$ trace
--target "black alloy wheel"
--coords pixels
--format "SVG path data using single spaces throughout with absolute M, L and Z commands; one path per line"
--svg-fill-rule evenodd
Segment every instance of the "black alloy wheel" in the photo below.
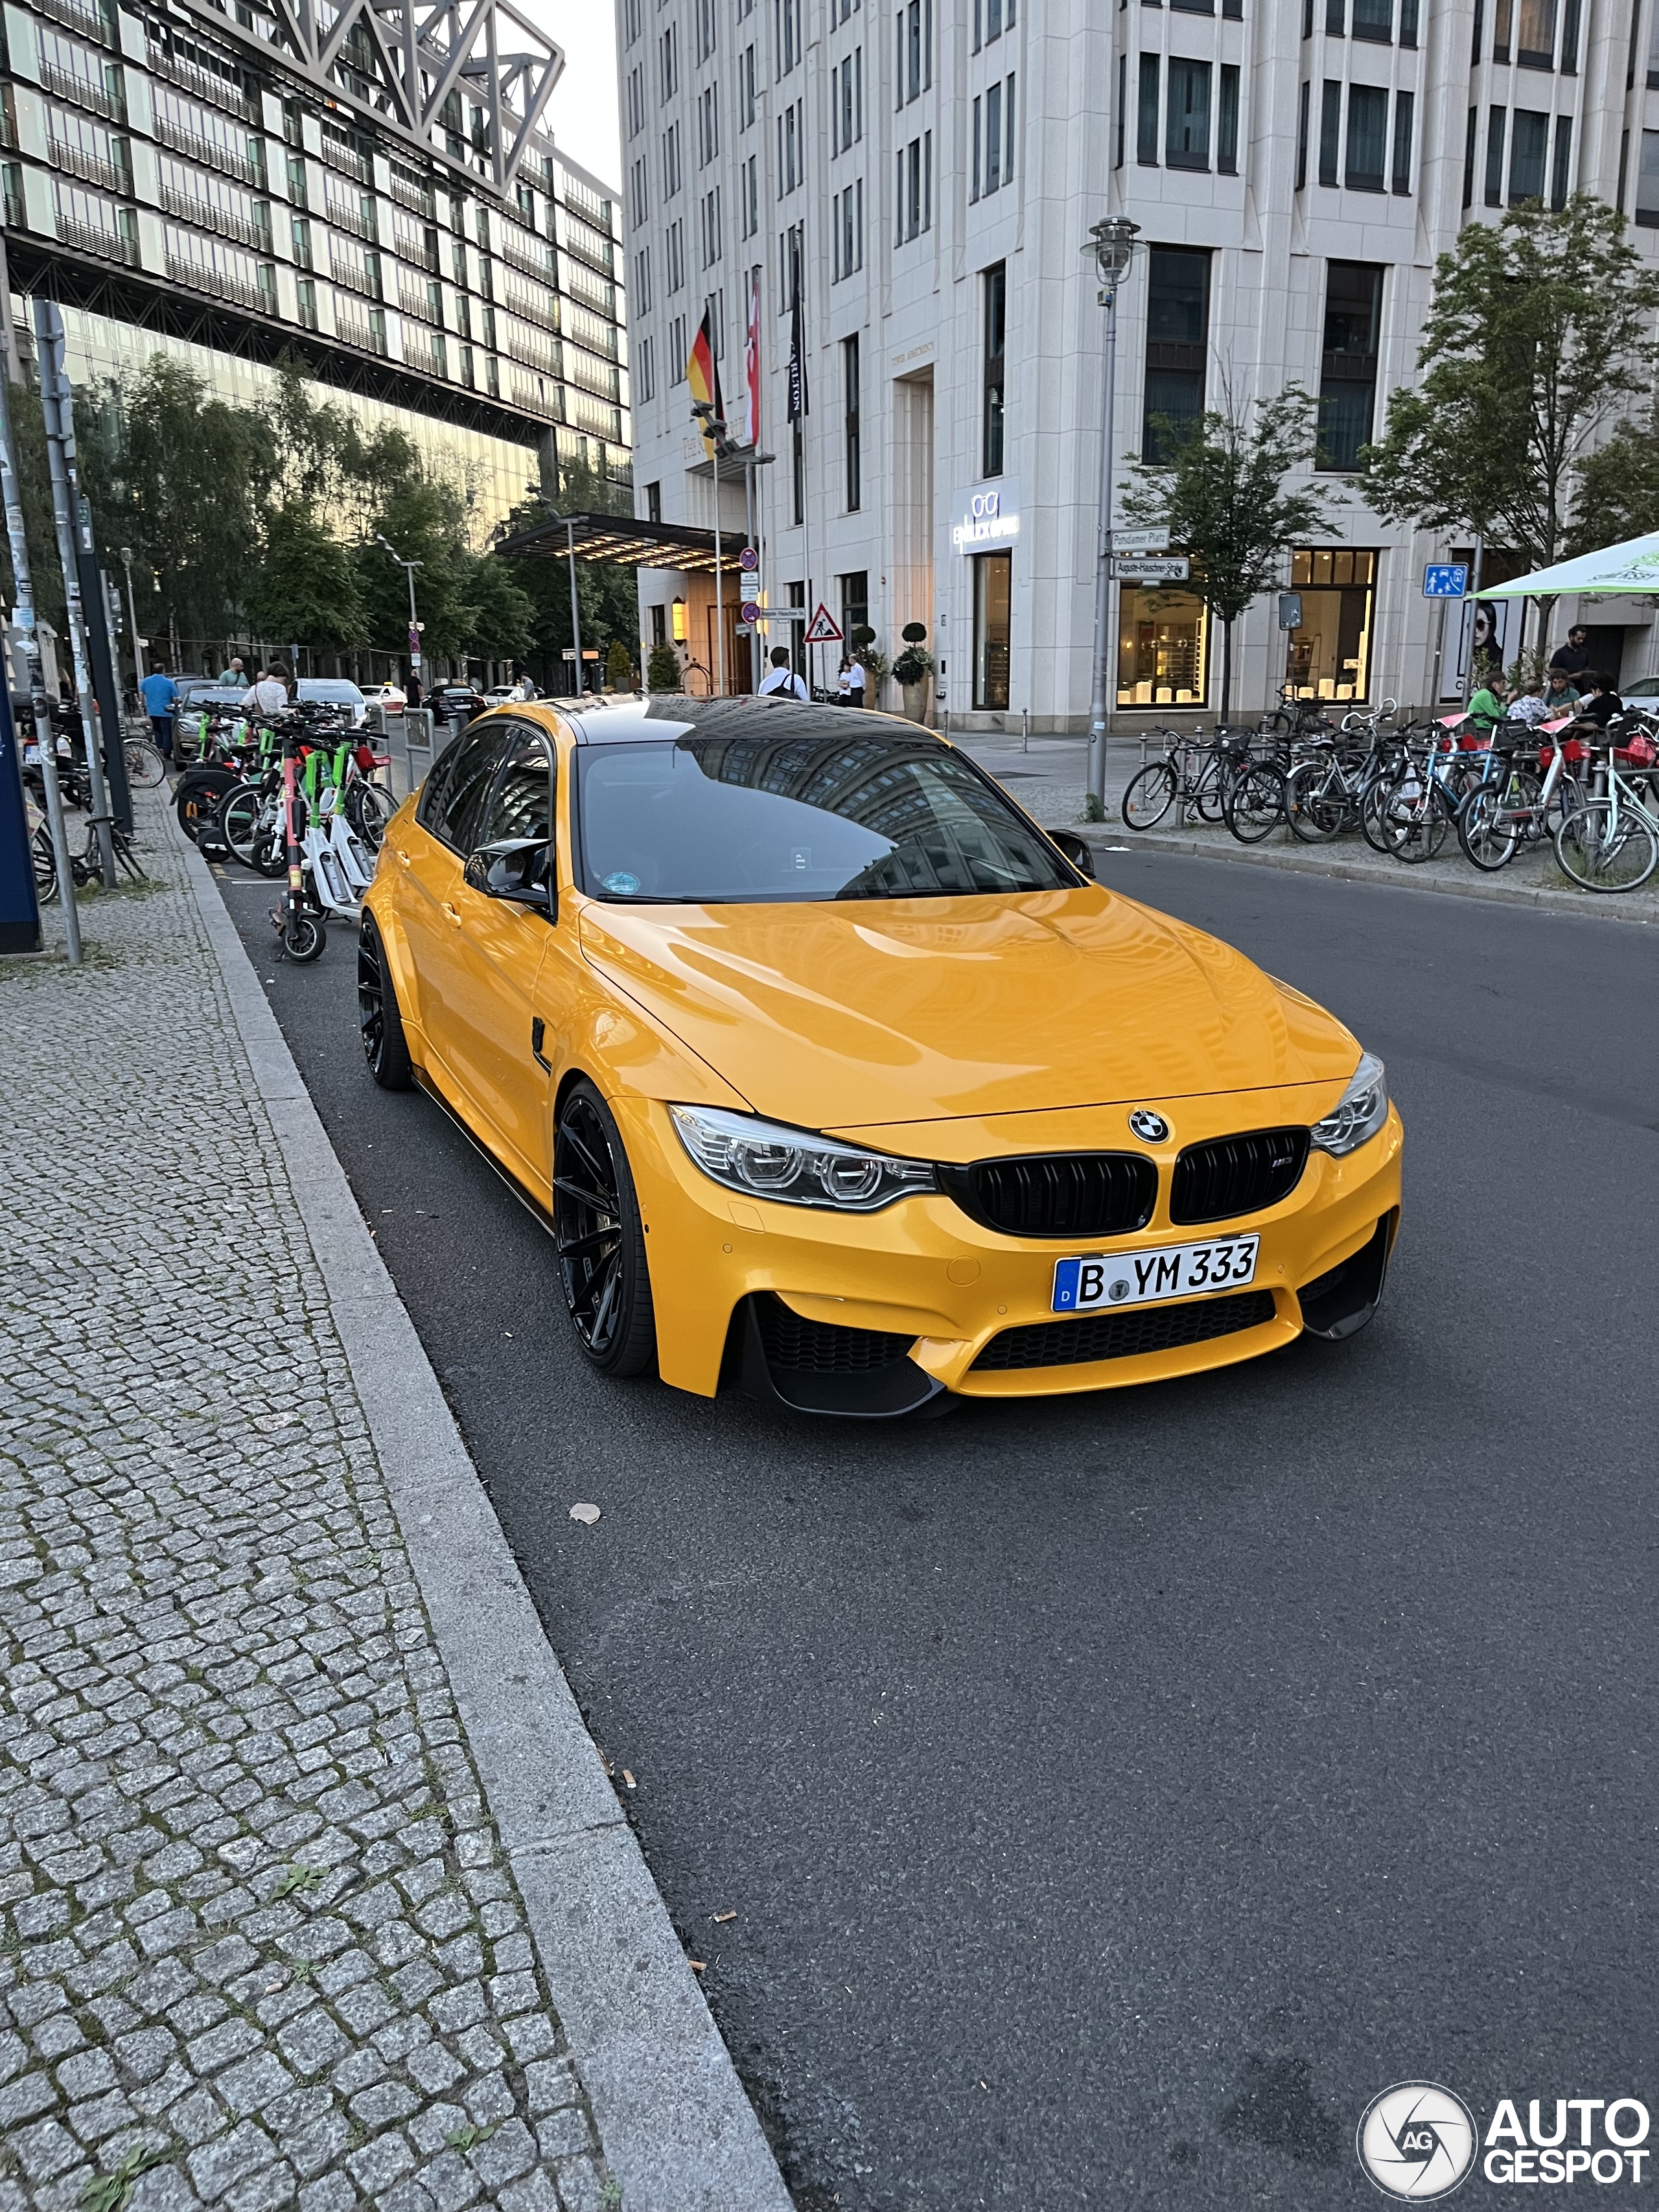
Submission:
M 655 1352 L 654 1316 L 638 1204 L 619 1130 L 596 1088 L 584 1078 L 569 1091 L 559 1115 L 554 1142 L 553 1217 L 561 1278 L 573 1325 L 585 1357 L 600 1371 L 617 1377 L 638 1375 L 652 1365 Z
M 374 1081 L 383 1089 L 398 1091 L 410 1087 L 413 1072 L 394 984 L 386 964 L 382 940 L 372 914 L 364 914 L 360 931 L 357 954 L 357 990 L 361 1032 L 368 1070 Z

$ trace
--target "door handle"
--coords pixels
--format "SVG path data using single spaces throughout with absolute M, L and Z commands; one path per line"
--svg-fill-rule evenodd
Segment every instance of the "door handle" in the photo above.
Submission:
M 445 902 L 441 909 L 452 924 L 459 927 L 462 920 L 460 913 L 453 904 Z
M 401 866 L 407 869 L 411 865 L 410 855 L 401 848 L 392 848 L 396 858 Z

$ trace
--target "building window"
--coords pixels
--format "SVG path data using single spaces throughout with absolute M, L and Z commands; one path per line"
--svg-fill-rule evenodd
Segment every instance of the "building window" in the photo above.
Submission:
M 702 264 L 706 269 L 720 258 L 722 252 L 720 198 L 720 190 L 718 186 L 703 197 L 701 207 Z
M 634 295 L 630 304 L 639 313 L 649 313 L 652 303 L 652 283 L 649 246 L 641 248 L 635 257 Z
M 1158 121 L 1160 60 L 1157 55 L 1143 53 L 1139 59 L 1137 154 L 1138 163 L 1143 166 L 1157 166 L 1158 160 Z
M 684 383 L 689 356 L 686 337 L 686 317 L 681 315 L 672 318 L 669 327 L 669 343 L 671 356 L 671 385 L 677 386 Z
M 1484 201 L 1487 206 L 1501 206 L 1507 114 L 1504 106 L 1492 106 L 1489 112 Z
M 1523 201 L 1542 201 L 1544 195 L 1549 120 L 1544 112 L 1517 108 L 1514 112 L 1511 125 L 1508 198 L 1511 206 Z
M 664 186 L 665 198 L 672 198 L 681 189 L 682 172 L 679 125 L 676 123 L 664 134 L 662 144 L 663 149 Z
M 1116 93 L 1114 124 L 1114 167 L 1120 170 L 1124 165 L 1125 157 L 1127 56 L 1121 53 L 1116 59 Z
M 844 486 L 846 511 L 857 513 L 861 504 L 860 374 L 860 338 L 855 333 L 842 342 L 845 471 Z
M 1203 706 L 1206 696 L 1207 623 L 1204 602 L 1185 592 L 1148 590 L 1125 585 L 1120 597 L 1117 692 L 1118 706 Z
M 647 161 L 643 159 L 637 159 L 631 165 L 630 177 L 631 203 L 630 211 L 632 222 L 636 228 L 643 225 L 648 216 L 648 192 Z M 464 264 L 465 246 L 458 246 L 458 256 Z
M 639 340 L 635 384 L 637 398 L 641 402 L 649 402 L 654 398 L 654 355 L 653 342 L 650 335 L 644 335 Z
M 1397 195 L 1410 194 L 1414 116 L 1414 97 L 1410 92 L 1400 91 L 1395 94 L 1394 126 L 1392 155 L 1392 191 Z
M 1003 711 L 1008 708 L 1011 647 L 1012 552 L 1001 552 L 974 556 L 974 645 L 973 704 L 975 710 Z
M 1506 64 L 1510 62 L 1513 11 L 1512 0 L 1495 0 L 1492 59 L 1494 63 Z
M 643 69 L 636 64 L 629 72 L 627 83 L 628 132 L 630 137 L 636 136 L 644 126 L 646 110 L 644 76 Z
M 776 118 L 780 198 L 787 197 L 804 182 L 805 159 L 804 102 L 797 101 L 787 106 Z
M 1551 185 L 1551 207 L 1558 211 L 1564 207 L 1571 190 L 1571 162 L 1573 120 L 1569 115 L 1556 118 L 1554 146 Z
M 1557 18 L 1556 0 L 1520 0 L 1517 60 L 1519 66 L 1548 70 L 1553 69 Z
M 1237 165 L 1240 83 L 1240 69 L 1237 65 L 1223 64 L 1219 67 L 1217 134 L 1217 170 L 1223 174 L 1237 174 Z
M 699 167 L 706 167 L 719 155 L 718 86 L 709 85 L 700 94 L 697 105 Z
M 1197 423 L 1205 408 L 1211 256 L 1206 250 L 1152 246 L 1148 254 L 1148 331 L 1143 406 L 1142 459 L 1151 466 L 1165 462 L 1174 444 Z
M 660 482 L 653 482 L 645 485 L 646 520 L 659 525 L 662 520 Z M 659 616 L 663 611 L 659 607 L 652 611 Z M 653 641 L 659 642 L 663 641 L 659 637 Z
M 833 248 L 832 281 L 841 281 L 862 268 L 864 219 L 862 179 L 858 179 L 834 196 L 832 204 Z
M 1644 227 L 1659 228 L 1659 131 L 1644 130 L 1641 135 L 1641 145 L 1636 188 L 1635 223 Z
M 740 131 L 745 131 L 754 125 L 757 105 L 757 50 L 751 44 L 740 56 L 738 68 L 738 91 L 740 114 Z
M 909 0 L 899 9 L 896 20 L 897 48 L 896 104 L 901 109 L 932 86 L 931 53 L 933 23 L 933 0 Z
M 1005 28 L 1012 29 L 1016 21 L 1016 0 L 974 0 L 974 21 L 972 50 L 976 52 L 1000 37 Z
M 1475 167 L 1478 146 L 1479 110 L 1472 106 L 1468 110 L 1467 117 L 1462 206 L 1466 209 L 1473 204 Z
M 1207 170 L 1210 165 L 1210 118 L 1212 65 L 1206 61 L 1194 61 L 1172 58 L 1169 60 L 1166 106 L 1165 159 L 1168 167 L 1190 170 Z
M 1353 84 L 1350 88 L 1346 179 L 1348 189 L 1377 192 L 1384 191 L 1389 96 L 1385 89 Z
M 1006 264 L 1000 263 L 982 273 L 983 317 L 981 475 L 988 477 L 1001 475 L 1004 466 L 1006 369 Z
M 660 98 L 665 103 L 672 100 L 678 92 L 678 56 L 676 27 L 671 24 L 661 33 L 659 45 L 659 79 Z
M 1369 653 L 1377 556 L 1372 550 L 1305 550 L 1292 553 L 1291 587 L 1302 596 L 1303 626 L 1287 635 L 1286 680 L 1297 696 L 1336 701 L 1360 700 L 1367 696 Z
M 1342 472 L 1357 467 L 1358 451 L 1371 437 L 1377 372 L 1377 352 L 1383 270 L 1378 265 L 1334 261 L 1328 264 L 1320 393 L 1317 468 Z
M 758 232 L 758 170 L 757 155 L 750 155 L 740 167 L 738 173 L 742 233 L 744 239 L 753 237 Z
M 852 651 L 854 635 L 856 630 L 868 627 L 869 599 L 867 571 L 847 573 L 839 578 L 842 624 L 848 652 Z M 873 704 L 873 698 L 866 697 L 865 704 Z
M 931 228 L 932 164 L 932 134 L 929 131 L 899 151 L 897 158 L 897 222 L 896 243 L 902 244 Z
M 1299 191 L 1306 186 L 1310 135 L 1310 83 L 1305 80 L 1300 85 L 1298 95 L 1295 181 L 1295 189 Z
M 1352 35 L 1357 40 L 1377 43 L 1390 43 L 1392 37 L 1393 0 L 1352 0 Z
M 859 48 L 831 69 L 831 155 L 846 151 L 863 138 L 862 47 Z
M 683 288 L 685 277 L 684 220 L 677 220 L 665 233 L 666 267 L 666 289 L 671 295 Z
M 777 77 L 781 78 L 793 71 L 801 58 L 801 0 L 774 0 L 774 30 Z
M 1012 180 L 1014 77 L 1011 76 L 1003 83 L 993 84 L 983 96 L 972 102 L 972 148 L 970 177 L 970 202 L 992 193 Z
M 1322 86 L 1319 169 L 1320 185 L 1334 187 L 1338 184 L 1341 103 L 1341 87 L 1339 82 L 1325 80 Z

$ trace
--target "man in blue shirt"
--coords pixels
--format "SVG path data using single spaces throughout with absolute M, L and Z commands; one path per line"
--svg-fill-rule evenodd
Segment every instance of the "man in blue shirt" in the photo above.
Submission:
M 156 748 L 166 760 L 172 761 L 173 739 L 173 713 L 178 697 L 178 688 L 172 676 L 158 669 L 145 678 L 141 687 Z

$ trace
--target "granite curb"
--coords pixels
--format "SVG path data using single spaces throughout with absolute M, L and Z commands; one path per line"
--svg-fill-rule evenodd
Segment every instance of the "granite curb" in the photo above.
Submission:
M 520 1892 L 556 2008 L 569 2040 L 625 2212 L 789 2212 L 791 2199 L 512 1555 L 420 1340 L 385 1267 L 207 866 L 167 815 L 168 832 L 183 848 L 187 878 L 262 1099 L 281 1139 L 297 1201 L 477 1771 Z
M 1607 896 L 1484 879 L 1468 869 L 1454 879 L 1419 866 L 1372 866 L 1305 848 L 1295 849 L 1244 845 L 1231 838 L 1210 838 L 1159 831 L 1127 832 L 1121 824 L 1077 822 L 1056 825 L 1082 836 L 1099 851 L 1152 849 L 1210 860 L 1285 870 L 1400 890 L 1509 904 L 1548 913 L 1650 927 L 1659 919 L 1659 901 L 1641 893 Z

